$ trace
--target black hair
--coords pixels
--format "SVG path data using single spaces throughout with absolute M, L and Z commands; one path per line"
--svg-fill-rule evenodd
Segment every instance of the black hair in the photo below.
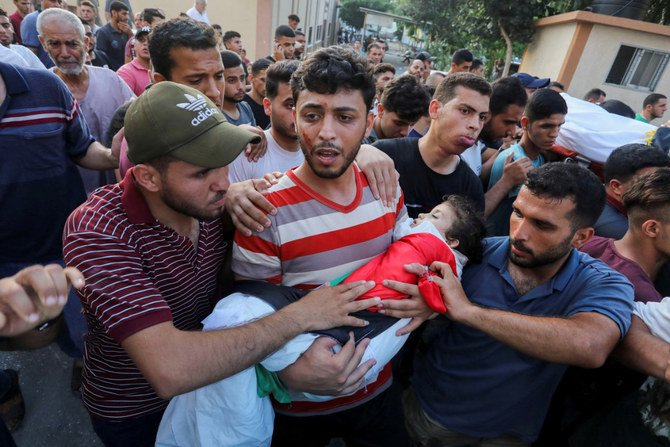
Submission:
M 129 11 L 129 7 L 122 2 L 118 1 L 113 1 L 111 4 L 109 9 L 110 13 L 114 11 L 118 12 L 121 11 Z
M 416 122 L 425 114 L 429 107 L 431 99 L 422 85 L 415 76 L 409 75 L 404 75 L 393 79 L 386 85 L 380 101 L 384 108 L 384 112 L 392 112 L 397 114 L 400 119 L 410 122 Z
M 294 73 L 290 83 L 293 94 L 294 100 L 297 103 L 301 91 L 306 90 L 322 94 L 334 94 L 341 89 L 348 90 L 357 90 L 361 92 L 367 110 L 371 109 L 376 90 L 374 79 L 369 69 L 366 61 L 357 54 L 351 48 L 343 46 L 333 46 L 320 49 L 308 56 Z
M 454 52 L 452 56 L 451 62 L 457 65 L 459 65 L 465 62 L 473 62 L 474 58 L 473 54 L 469 50 L 465 49 L 459 49 Z
M 229 50 L 225 50 L 220 52 L 223 65 L 224 65 L 224 69 L 229 69 L 238 67 L 242 65 L 242 60 L 240 56 L 235 52 Z
M 561 90 L 561 91 L 565 91 L 565 86 L 561 83 L 557 81 L 551 81 L 548 87 L 551 88 L 551 87 L 555 87 Z
M 653 105 L 657 103 L 660 99 L 664 99 L 668 98 L 664 95 L 659 93 L 652 93 L 645 98 L 643 102 L 643 108 L 644 108 L 648 105 Z
M 7 16 L 8 18 L 7 12 L 1 8 L 0 9 L 0 16 Z
M 529 171 L 524 185 L 534 196 L 556 200 L 571 199 L 575 204 L 574 208 L 567 217 L 571 222 L 572 231 L 582 228 L 593 227 L 603 210 L 605 203 L 605 190 L 603 185 L 595 174 L 589 170 L 575 163 L 550 162 Z
M 489 106 L 491 116 L 498 115 L 505 112 L 510 105 L 516 105 L 522 108 L 525 108 L 528 100 L 528 96 L 526 91 L 517 77 L 509 76 L 495 81 L 492 85 L 492 91 Z
M 607 100 L 600 104 L 601 107 L 611 113 L 633 119 L 635 118 L 635 113 L 633 109 L 629 106 L 623 102 L 615 99 Z
M 166 18 L 165 13 L 161 10 L 157 8 L 145 8 L 141 14 L 141 19 L 146 22 L 150 24 L 157 18 L 164 20 Z
M 211 48 L 216 49 L 217 45 L 217 39 L 215 31 L 209 25 L 187 18 L 175 18 L 162 23 L 154 27 L 149 37 L 149 49 L 151 61 L 155 72 L 159 73 L 164 76 L 167 80 L 171 80 L 171 69 L 176 65 L 170 54 L 173 48 L 185 48 L 195 50 L 206 50 Z
M 283 60 L 270 65 L 266 72 L 266 97 L 272 101 L 278 94 L 279 83 L 284 83 L 289 84 L 292 76 L 299 66 L 299 61 L 295 60 Z
M 650 218 L 659 220 L 664 223 L 670 222 L 670 187 L 670 168 L 662 167 L 653 172 L 642 175 L 636 178 L 626 190 L 623 195 L 622 202 L 628 213 L 629 222 L 637 226 Z
M 549 118 L 552 114 L 559 114 L 566 115 L 568 111 L 567 105 L 560 93 L 550 89 L 539 89 L 530 96 L 525 109 L 524 114 L 532 122 L 537 120 Z
M 278 40 L 282 37 L 295 37 L 295 33 L 294 30 L 287 25 L 279 25 L 275 30 L 274 38 Z
M 443 203 L 449 206 L 456 216 L 455 220 L 447 231 L 446 238 L 459 240 L 459 243 L 456 249 L 467 257 L 469 262 L 474 263 L 481 261 L 483 252 L 482 241 L 486 234 L 486 228 L 483 216 L 471 199 L 458 195 L 451 195 L 445 198 Z
M 262 71 L 268 69 L 268 67 L 273 64 L 272 63 L 269 59 L 265 58 L 260 58 L 252 63 L 251 68 L 251 73 L 255 75 L 256 75 Z
M 461 72 L 446 76 L 440 83 L 436 89 L 433 98 L 442 104 L 445 104 L 455 97 L 456 93 L 456 88 L 460 86 L 464 88 L 473 90 L 485 96 L 491 96 L 492 89 L 490 84 L 483 78 L 468 72 Z
M 590 90 L 584 95 L 583 99 L 587 101 L 590 100 L 595 100 L 593 101 L 600 99 L 601 95 L 606 97 L 606 93 L 601 89 L 597 88 L 594 88 Z
M 475 58 L 474 60 L 473 58 L 472 64 L 470 68 L 470 71 L 473 71 L 483 66 L 484 64 L 482 60 Z
M 300 17 L 295 14 L 291 14 L 288 16 L 288 20 L 296 21 L 296 22 L 300 23 Z
M 387 63 L 382 63 L 375 65 L 372 69 L 372 73 L 375 78 L 381 74 L 387 72 L 392 72 L 395 76 L 396 72 L 396 68 L 393 64 Z
M 625 182 L 631 179 L 638 170 L 648 167 L 665 167 L 670 166 L 670 157 L 662 150 L 654 146 L 648 146 L 644 144 L 634 143 L 621 146 L 612 151 L 605 162 L 604 169 L 604 175 L 605 183 L 609 183 L 613 179 Z
M 230 30 L 232 31 L 226 31 L 223 35 L 222 40 L 224 44 L 234 38 L 241 38 L 241 34 L 239 32 Z

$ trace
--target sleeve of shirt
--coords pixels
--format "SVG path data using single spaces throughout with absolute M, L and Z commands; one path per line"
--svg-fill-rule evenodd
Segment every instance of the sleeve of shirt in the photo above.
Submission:
M 660 338 L 665 341 L 670 343 L 670 297 L 666 297 L 660 302 L 648 302 L 646 303 L 636 302 L 634 307 L 633 314 L 639 317 L 649 328 L 652 334 Z
M 510 149 L 506 149 L 498 154 L 492 166 L 491 171 L 488 187 L 488 190 L 499 181 L 502 176 L 505 160 L 510 153 Z
M 236 183 L 244 181 L 252 178 L 251 171 L 251 165 L 247 160 L 243 151 L 231 164 L 229 168 L 229 179 L 230 183 Z
M 135 251 L 125 242 L 104 234 L 87 231 L 68 231 L 73 224 L 69 220 L 64 241 L 64 258 L 67 265 L 78 268 L 86 279 L 86 285 L 80 294 L 85 309 L 95 317 L 118 344 L 131 335 L 154 325 L 172 320 L 172 315 L 168 305 L 149 277 L 145 274 L 143 266 Z
M 596 312 L 606 316 L 613 320 L 619 328 L 621 339 L 625 336 L 630 327 L 634 300 L 634 293 L 632 284 L 622 275 L 607 267 L 601 268 L 591 265 L 588 277 L 583 283 L 578 285 L 579 298 L 569 309 L 568 316 L 581 312 Z
M 79 158 L 85 155 L 90 145 L 95 141 L 85 120 L 78 104 L 65 85 L 60 79 L 54 75 L 57 83 L 57 88 L 61 89 L 61 94 L 64 108 L 67 112 L 66 122 L 67 122 L 66 138 L 69 156 L 75 158 Z
M 41 44 L 40 44 L 37 30 L 36 25 L 36 21 L 37 15 L 30 14 L 25 17 L 21 24 L 21 33 L 23 45 L 29 47 L 35 48 L 39 48 Z
M 248 237 L 236 231 L 233 247 L 232 269 L 234 273 L 243 277 L 253 279 L 262 280 L 281 285 L 282 277 L 279 236 L 276 230 L 278 224 L 274 216 L 269 216 L 271 221 L 271 226 L 260 233 L 253 233 Z

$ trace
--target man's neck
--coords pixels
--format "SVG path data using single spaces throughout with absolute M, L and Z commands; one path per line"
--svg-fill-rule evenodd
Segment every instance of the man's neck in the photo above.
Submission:
M 654 118 L 651 113 L 652 112 L 644 111 L 644 110 L 639 114 L 643 117 L 649 122 L 651 122 Z
M 300 150 L 299 143 L 297 138 L 290 138 L 285 136 L 278 133 L 272 125 L 270 131 L 272 137 L 280 148 L 288 152 L 296 152 Z
M 519 144 L 523 149 L 526 155 L 529 159 L 533 161 L 537 159 L 537 158 L 541 153 L 541 149 L 534 144 L 530 139 L 526 131 L 523 135 L 519 143 Z
M 240 113 L 237 107 L 237 103 L 231 100 L 226 99 L 225 98 L 222 106 L 222 110 L 230 117 L 236 120 L 240 118 Z
M 150 59 L 143 58 L 139 57 L 136 57 L 135 59 L 140 65 L 148 70 L 150 69 Z
M 444 150 L 437 145 L 436 138 L 429 128 L 429 132 L 418 140 L 420 154 L 425 164 L 432 170 L 439 174 L 446 175 L 453 173 L 456 169 L 460 161 L 459 155 Z
M 63 73 L 60 69 L 56 68 L 54 70 L 55 74 L 61 78 L 68 86 L 75 87 L 83 87 L 88 80 L 88 68 L 84 64 L 80 73 L 75 75 L 76 74 L 67 74 Z
M 263 96 L 259 94 L 256 90 L 252 89 L 249 94 L 249 97 L 255 102 L 260 105 L 263 105 Z
M 550 264 L 538 267 L 522 267 L 515 264 L 508 259 L 507 262 L 507 268 L 513 281 L 518 294 L 521 296 L 538 286 L 547 282 L 557 274 L 573 251 L 571 249 L 567 254 L 558 260 Z
M 629 229 L 621 240 L 615 240 L 614 245 L 617 251 L 623 256 L 636 263 L 649 277 L 654 282 L 660 269 L 663 264 L 668 261 L 668 257 L 662 254 L 654 247 L 653 242 L 645 237 L 637 234 L 634 230 Z
M 155 219 L 163 225 L 172 229 L 182 236 L 191 239 L 194 244 L 197 243 L 197 238 L 193 241 L 194 231 L 199 225 L 198 220 L 193 217 L 180 213 L 167 206 L 157 193 L 150 192 L 138 185 L 136 185 L 143 196 L 152 215 Z
M 378 140 L 386 139 L 386 137 L 383 132 L 381 126 L 381 120 L 379 117 L 375 117 L 373 124 L 373 128 Z
M 340 177 L 332 179 L 327 179 L 319 177 L 313 172 L 305 160 L 293 173 L 310 188 L 329 200 L 343 206 L 349 205 L 355 199 L 357 192 L 355 174 L 353 163 Z

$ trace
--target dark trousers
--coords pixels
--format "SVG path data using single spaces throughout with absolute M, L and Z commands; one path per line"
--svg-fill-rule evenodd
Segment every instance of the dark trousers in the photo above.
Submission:
M 275 414 L 275 428 L 272 446 L 277 447 L 325 447 L 332 438 L 343 438 L 348 447 L 366 447 L 381 446 L 388 447 L 409 445 L 409 438 L 404 426 L 400 387 L 394 383 L 386 390 L 370 401 L 348 410 L 321 416 L 296 417 L 279 414 Z
M 93 428 L 96 433 L 106 447 L 152 447 L 155 445 L 157 432 L 163 415 L 163 410 L 159 412 L 123 421 L 115 422 L 99 419 L 93 416 L 90 416 Z

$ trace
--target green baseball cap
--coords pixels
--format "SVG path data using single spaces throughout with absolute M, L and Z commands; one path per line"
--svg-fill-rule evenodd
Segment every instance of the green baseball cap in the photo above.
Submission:
M 204 168 L 217 168 L 230 164 L 248 144 L 261 142 L 259 136 L 227 122 L 223 114 L 216 105 L 199 91 L 181 84 L 166 81 L 154 84 L 139 96 L 129 107 L 124 119 L 125 135 L 128 145 L 128 159 L 136 165 L 166 155 Z

